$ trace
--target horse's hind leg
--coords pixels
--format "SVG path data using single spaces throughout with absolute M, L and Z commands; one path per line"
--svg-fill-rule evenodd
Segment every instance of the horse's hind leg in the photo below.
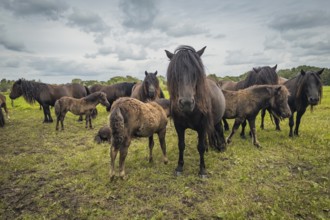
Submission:
M 165 128 L 160 132 L 158 134 L 159 140 L 161 148 L 163 155 L 163 160 L 164 164 L 167 164 L 168 162 L 168 160 L 166 152 L 166 143 L 165 139 L 166 133 L 166 128 Z
M 110 149 L 110 169 L 109 174 L 111 181 L 114 178 L 115 174 L 115 160 L 118 152 L 118 148 L 113 146 L 111 146 Z
M 226 119 L 223 119 L 224 126 L 224 130 L 227 131 L 229 131 L 229 125 Z
M 232 130 L 229 136 L 227 137 L 226 142 L 227 144 L 231 143 L 231 140 L 233 136 L 239 127 L 242 122 L 241 120 L 237 119 L 235 119 L 234 126 L 233 124 Z
M 241 124 L 242 129 L 240 135 L 241 138 L 244 139 L 246 138 L 245 133 L 245 129 L 247 122 L 246 124 L 246 120 L 244 120 Z
M 153 151 L 154 144 L 153 135 L 149 137 L 149 163 L 153 161 L 152 151 Z
M 128 138 L 126 141 L 125 139 L 124 145 L 120 148 L 120 152 L 119 167 L 119 177 L 123 179 L 125 179 L 125 160 L 128 152 L 128 148 L 130 144 L 130 140 Z

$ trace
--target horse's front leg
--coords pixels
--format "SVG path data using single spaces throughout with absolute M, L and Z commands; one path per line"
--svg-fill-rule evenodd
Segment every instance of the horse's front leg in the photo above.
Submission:
M 205 178 L 207 177 L 206 170 L 205 166 L 204 155 L 206 148 L 205 146 L 206 134 L 204 130 L 200 130 L 202 131 L 198 131 L 198 146 L 197 146 L 200 157 L 200 166 L 199 175 L 201 178 Z
M 8 107 L 7 109 L 7 105 L 5 102 L 3 106 L 6 114 L 7 119 L 10 119 L 9 114 Z
M 182 175 L 184 162 L 184 158 L 185 142 L 184 140 L 185 136 L 185 129 L 183 128 L 178 128 L 176 125 L 176 129 L 178 136 L 178 140 L 179 156 L 177 168 L 175 170 L 176 175 L 178 176 Z
M 255 117 L 251 117 L 253 118 L 248 119 L 249 124 L 252 136 L 252 140 L 253 144 L 257 147 L 261 147 L 261 146 L 257 139 L 255 124 Z
M 296 125 L 294 130 L 294 134 L 295 136 L 299 136 L 299 128 L 301 120 L 301 119 L 306 110 L 306 108 L 303 109 L 299 111 L 297 111 L 296 121 Z
M 226 119 L 222 118 L 224 119 L 222 119 L 224 124 L 224 129 L 225 131 L 229 131 L 229 125 Z
M 238 118 L 236 118 L 234 124 L 232 128 L 232 130 L 229 136 L 227 137 L 226 142 L 227 144 L 231 143 L 231 140 L 233 136 L 241 124 L 243 120 Z
M 266 109 L 262 109 L 261 112 L 261 123 L 260 127 L 263 131 L 264 129 L 264 118 L 266 113 Z
M 49 123 L 48 115 L 50 114 L 50 110 L 48 105 L 42 105 L 43 109 L 44 116 L 44 120 L 43 123 Z
M 289 137 L 293 137 L 293 133 L 294 119 L 294 114 L 293 112 L 289 119 L 289 125 L 290 129 L 289 133 Z
M 152 152 L 153 150 L 154 144 L 153 135 L 149 137 L 149 162 L 150 164 L 153 160 Z
M 163 155 L 163 160 L 164 164 L 167 164 L 168 163 L 168 159 L 166 153 L 166 143 L 165 139 L 166 133 L 166 127 L 158 133 L 159 140 L 161 148 Z
M 246 138 L 245 133 L 245 129 L 247 122 L 246 124 L 246 120 L 245 120 L 241 122 L 241 125 L 242 129 L 240 135 L 241 138 L 244 139 Z

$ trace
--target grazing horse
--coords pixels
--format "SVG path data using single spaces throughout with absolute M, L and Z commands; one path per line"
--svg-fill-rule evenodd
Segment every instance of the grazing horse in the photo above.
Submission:
M 57 117 L 56 130 L 58 130 L 59 122 L 61 122 L 61 127 L 63 131 L 64 129 L 63 123 L 66 113 L 69 111 L 76 115 L 85 115 L 86 117 L 86 129 L 88 126 L 88 122 L 91 129 L 92 125 L 91 118 L 98 104 L 101 104 L 108 107 L 110 104 L 107 99 L 106 94 L 102 92 L 95 92 L 83 98 L 77 99 L 70 97 L 65 96 L 57 100 L 54 107 L 55 109 L 55 113 Z
M 110 179 L 113 179 L 115 175 L 115 168 L 114 170 L 116 156 L 119 150 L 120 151 L 119 170 L 119 176 L 124 179 L 125 175 L 125 161 L 132 138 L 137 137 L 149 137 L 149 162 L 153 161 L 152 152 L 154 144 L 153 134 L 157 133 L 163 154 L 163 160 L 166 165 L 168 161 L 166 154 L 166 144 L 165 139 L 166 133 L 167 117 L 169 116 L 170 108 L 170 100 L 160 99 L 145 103 L 134 98 L 124 97 L 115 101 L 111 109 L 110 116 L 111 141 L 110 158 Z
M 94 139 L 98 144 L 99 144 L 103 142 L 107 142 L 111 143 L 111 131 L 109 126 L 108 125 L 104 125 L 106 126 L 101 127 L 98 132 Z
M 7 107 L 6 101 L 6 97 L 2 94 L 0 94 L 0 127 L 4 127 L 5 123 L 4 114 L 3 116 L 2 107 L 6 113 L 7 119 L 9 119 L 9 113 Z
M 185 131 L 188 127 L 194 130 L 198 133 L 198 150 L 200 157 L 199 174 L 202 178 L 207 176 L 205 165 L 204 156 L 206 148 L 206 135 L 208 135 L 209 141 L 211 146 L 221 151 L 225 150 L 226 145 L 221 120 L 225 110 L 225 99 L 221 90 L 214 81 L 207 78 L 204 70 L 204 66 L 202 62 L 201 57 L 206 47 L 196 52 L 195 49 L 189 46 L 181 46 L 175 50 L 174 54 L 166 50 L 166 54 L 170 61 L 167 71 L 167 85 L 170 96 L 171 106 L 171 113 L 178 136 L 179 159 L 177 168 L 175 169 L 176 175 L 181 175 L 183 171 L 185 143 Z
M 132 91 L 131 97 L 139 100 L 144 102 L 149 101 L 151 101 L 160 98 L 164 98 L 164 95 L 159 85 L 159 81 L 156 75 L 157 75 L 157 71 L 154 73 L 149 73 L 145 70 L 145 77 L 143 81 L 143 82 L 138 83 L 133 86 Z
M 285 86 L 277 85 L 255 85 L 242 90 L 236 91 L 223 90 L 224 95 L 226 99 L 226 110 L 223 118 L 235 119 L 235 121 L 231 133 L 227 139 L 227 143 L 229 144 L 233 135 L 240 125 L 242 123 L 246 120 L 248 120 L 253 140 L 253 144 L 258 147 L 260 147 L 259 143 L 256 136 L 255 120 L 258 113 L 262 108 L 269 108 L 272 113 L 275 117 L 282 118 L 286 118 L 291 116 L 291 112 L 288 103 L 288 99 L 289 93 Z
M 314 106 L 319 104 L 321 100 L 322 96 L 322 84 L 320 76 L 324 70 L 324 68 L 318 71 L 308 71 L 306 72 L 303 70 L 296 76 L 286 81 L 283 85 L 286 86 L 290 93 L 289 100 L 288 99 L 289 104 L 292 114 L 289 120 L 289 125 L 290 129 L 289 136 L 291 137 L 295 136 L 299 136 L 299 127 L 301 119 L 307 108 L 310 104 L 312 111 Z M 294 113 L 297 112 L 296 119 L 296 125 L 293 131 L 294 123 Z M 275 120 L 276 126 L 279 126 L 279 121 Z
M 44 123 L 49 123 L 53 122 L 49 106 L 54 106 L 56 100 L 64 96 L 67 96 L 75 98 L 80 98 L 84 97 L 88 94 L 88 90 L 82 85 L 74 83 L 72 84 L 59 85 L 55 85 L 38 82 L 30 81 L 23 79 L 19 79 L 13 84 L 11 92 L 9 96 L 11 99 L 15 99 L 21 96 L 23 96 L 26 101 L 31 104 L 37 101 L 41 105 L 43 109 L 44 115 Z
M 114 101 L 121 97 L 130 97 L 131 95 L 133 86 L 137 83 L 135 82 L 124 82 L 120 83 L 114 84 L 108 86 L 104 86 L 100 91 L 106 93 L 108 101 L 110 104 L 110 106 L 105 109 L 108 111 L 110 111 L 111 106 Z

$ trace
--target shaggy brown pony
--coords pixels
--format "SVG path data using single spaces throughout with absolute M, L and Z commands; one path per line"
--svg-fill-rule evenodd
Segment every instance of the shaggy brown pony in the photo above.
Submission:
M 132 138 L 137 137 L 149 137 L 149 162 L 153 161 L 152 152 L 154 144 L 153 138 L 153 134 L 157 133 L 163 154 L 163 160 L 166 165 L 168 161 L 166 154 L 166 144 L 165 140 L 167 120 L 170 110 L 170 101 L 162 99 L 146 103 L 140 101 L 134 98 L 124 97 L 114 102 L 110 113 L 111 144 L 110 155 L 110 179 L 113 179 L 115 175 L 115 161 L 118 151 L 120 151 L 119 170 L 119 176 L 124 179 L 125 175 L 125 161 Z
M 8 108 L 7 110 L 6 97 L 2 94 L 0 94 L 0 127 L 3 127 L 5 124 L 5 120 L 3 115 L 2 108 L 3 108 L 6 113 L 6 115 L 7 119 L 11 118 L 9 116 Z
M 145 70 L 145 77 L 143 81 L 143 82 L 138 83 L 133 86 L 132 91 L 131 97 L 139 100 L 144 102 L 149 101 L 151 101 L 160 98 L 164 98 L 164 95 L 159 85 L 159 81 L 156 75 L 157 75 L 157 71 L 154 73 L 149 73 Z
M 103 142 L 107 142 L 111 143 L 111 131 L 109 126 L 108 125 L 104 125 L 106 126 L 101 127 L 98 132 L 94 139 L 98 144 L 99 144 Z
M 64 129 L 63 123 L 66 113 L 69 111 L 76 115 L 85 115 L 86 117 L 86 128 L 88 127 L 88 123 L 89 123 L 89 127 L 92 128 L 91 116 L 95 110 L 97 105 L 101 103 L 103 105 L 108 107 L 110 104 L 107 99 L 106 94 L 102 92 L 95 92 L 85 97 L 80 99 L 76 99 L 71 97 L 66 97 L 66 96 L 59 99 L 55 102 L 55 113 L 57 117 L 56 130 L 58 130 L 59 122 L 61 122 L 61 127 L 63 131 Z
M 233 135 L 240 125 L 242 123 L 246 120 L 248 120 L 253 140 L 253 144 L 258 147 L 260 147 L 259 143 L 256 136 L 255 120 L 258 113 L 262 108 L 269 108 L 274 116 L 281 118 L 286 118 L 291 116 L 291 112 L 288 103 L 288 99 L 289 93 L 285 86 L 277 85 L 259 85 L 257 86 L 253 86 L 246 89 L 241 90 L 237 91 L 233 91 L 223 90 L 224 95 L 226 99 L 226 108 L 224 118 L 231 119 L 235 119 L 235 121 L 231 133 L 227 139 L 227 143 L 229 144 Z

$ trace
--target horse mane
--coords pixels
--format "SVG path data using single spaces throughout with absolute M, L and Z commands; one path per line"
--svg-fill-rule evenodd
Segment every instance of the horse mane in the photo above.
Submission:
M 296 82 L 297 88 L 295 92 L 295 100 L 296 98 L 298 109 L 302 105 L 301 100 L 302 94 L 305 84 L 306 83 L 308 83 L 308 76 L 312 75 L 317 81 L 320 85 L 322 85 L 322 83 L 321 79 L 318 74 L 314 72 L 309 71 L 304 74 L 303 76 L 300 72 L 298 75 L 291 79 L 289 80 L 296 79 Z M 319 87 L 320 101 L 318 102 L 321 102 L 323 94 L 323 86 L 322 86 Z M 311 109 L 313 112 L 313 105 L 311 105 Z
M 244 88 L 246 88 L 253 85 L 263 85 L 267 84 L 270 85 L 274 85 L 278 84 L 278 76 L 274 68 L 267 66 L 263 66 L 265 67 L 257 67 L 248 72 L 246 79 L 244 81 Z
M 22 92 L 22 94 L 24 98 L 28 103 L 33 104 L 38 99 L 40 94 L 44 92 L 47 92 L 48 85 L 44 83 L 31 81 L 26 80 L 22 78 L 21 80 L 20 78 L 20 85 Z
M 96 100 L 97 99 L 97 95 L 98 96 L 102 93 L 99 91 L 97 92 L 95 92 L 85 97 L 84 96 L 85 101 L 90 102 L 92 102 Z
M 167 85 L 171 100 L 171 102 L 175 104 L 170 106 L 175 107 L 178 97 L 180 87 L 185 86 L 191 86 L 196 88 L 195 100 L 196 104 L 201 112 L 205 115 L 207 115 L 209 103 L 206 101 L 209 100 L 207 91 L 205 92 L 208 88 L 206 82 L 206 75 L 204 70 L 204 66 L 200 57 L 196 52 L 195 49 L 190 46 L 183 45 L 178 47 L 175 51 L 175 56 L 172 58 L 167 70 Z M 186 85 L 180 85 L 183 81 L 183 75 L 186 75 L 186 82 L 183 83 Z

